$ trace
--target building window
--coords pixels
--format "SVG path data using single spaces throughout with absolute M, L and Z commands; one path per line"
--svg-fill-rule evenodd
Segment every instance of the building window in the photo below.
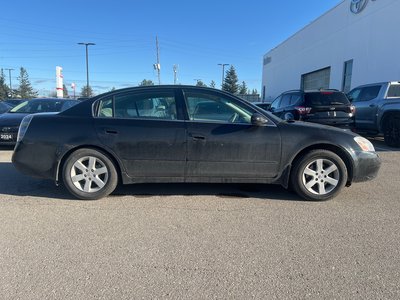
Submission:
M 301 77 L 301 89 L 304 90 L 308 90 L 329 89 L 331 68 L 329 67 L 327 68 L 326 68 L 315 71 L 305 74 L 304 73 Z
M 352 70 L 353 68 L 353 60 L 349 60 L 345 62 L 344 63 L 343 73 L 342 90 L 344 93 L 348 93 L 351 89 Z

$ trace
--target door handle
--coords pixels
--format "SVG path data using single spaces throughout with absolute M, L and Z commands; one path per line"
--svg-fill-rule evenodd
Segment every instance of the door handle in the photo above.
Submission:
M 369 107 L 373 108 L 373 107 L 377 106 L 374 104 L 370 104 Z
M 118 131 L 117 131 L 113 129 L 105 129 L 105 133 L 108 134 L 118 134 Z
M 197 134 L 190 134 L 190 137 L 194 140 L 204 140 L 206 139 L 205 136 L 204 136 Z

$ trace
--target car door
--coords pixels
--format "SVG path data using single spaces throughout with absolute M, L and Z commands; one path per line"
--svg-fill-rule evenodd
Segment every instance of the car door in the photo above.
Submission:
M 205 181 L 226 182 L 244 179 L 248 181 L 277 176 L 281 153 L 281 139 L 279 131 L 275 124 L 271 121 L 265 126 L 256 126 L 251 124 L 251 117 L 255 110 L 250 106 L 226 94 L 211 91 L 186 88 L 184 93 L 187 109 L 187 166 L 186 173 L 187 181 Z
M 183 182 L 186 158 L 186 133 L 185 124 L 177 108 L 177 102 L 174 89 L 162 89 L 157 88 L 149 90 L 115 94 L 99 100 L 97 115 L 95 119 L 95 126 L 100 140 L 120 158 L 128 175 L 138 181 L 154 181 Z
M 376 128 L 376 115 L 378 107 L 376 102 L 381 90 L 381 85 L 372 85 L 352 90 L 349 94 L 349 98 L 351 99 L 353 105 L 356 107 L 355 118 L 356 127 L 364 129 L 372 129 Z

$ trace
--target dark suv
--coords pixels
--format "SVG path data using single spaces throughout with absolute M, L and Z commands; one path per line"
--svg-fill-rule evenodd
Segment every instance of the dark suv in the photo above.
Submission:
M 299 120 L 346 128 L 353 128 L 354 122 L 355 108 L 350 102 L 344 93 L 336 90 L 323 90 L 311 91 L 291 90 L 283 93 L 273 101 L 269 110 L 275 115 L 286 120 Z

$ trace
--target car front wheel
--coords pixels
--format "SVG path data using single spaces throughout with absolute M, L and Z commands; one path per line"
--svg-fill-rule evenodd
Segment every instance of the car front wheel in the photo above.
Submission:
M 63 169 L 62 175 L 64 183 L 69 192 L 79 199 L 88 200 L 93 200 L 102 198 L 113 192 L 117 185 L 118 181 L 118 177 L 115 166 L 108 156 L 99 151 L 92 149 L 79 149 L 71 154 L 66 160 Z
M 326 200 L 335 197 L 345 185 L 347 180 L 347 169 L 345 164 L 341 158 L 333 152 L 326 150 L 312 150 L 295 163 L 291 176 L 291 186 L 298 195 L 307 200 Z

